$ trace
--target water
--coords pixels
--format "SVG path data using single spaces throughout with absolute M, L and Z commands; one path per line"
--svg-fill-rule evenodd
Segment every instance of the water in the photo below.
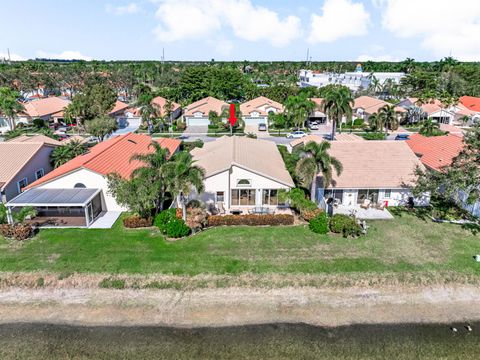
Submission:
M 300 324 L 283 324 L 217 328 L 186 329 L 158 327 L 82 327 L 40 324 L 8 324 L 0 326 L 0 359 L 7 359 L 480 359 L 480 324 L 471 324 L 473 331 L 469 332 L 462 326 L 466 324 L 434 325 L 362 325 L 334 328 L 323 328 Z M 449 326 L 455 326 L 458 330 L 457 334 L 451 331 Z

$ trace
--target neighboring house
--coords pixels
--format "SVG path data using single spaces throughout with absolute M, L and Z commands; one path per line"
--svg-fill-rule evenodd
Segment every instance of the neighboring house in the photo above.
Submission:
M 291 153 L 295 150 L 300 148 L 304 146 L 310 142 L 320 143 L 327 140 L 323 137 L 316 135 L 311 134 L 301 138 L 295 139 L 290 142 L 286 146 L 288 151 Z M 351 141 L 367 141 L 359 136 L 354 134 L 342 133 L 337 133 L 335 136 L 335 141 L 340 141 L 344 142 Z
M 423 165 L 406 143 L 401 141 L 335 141 L 331 143 L 330 155 L 338 159 L 344 168 L 340 176 L 334 172 L 331 184 L 328 188 L 323 188 L 322 173 L 318 173 L 319 185 L 317 198 L 321 206 L 333 202 L 342 212 L 355 211 L 368 202 L 370 204 L 382 204 L 386 206 L 395 206 L 406 205 L 413 202 L 416 206 L 426 206 L 429 202 L 428 195 L 420 199 L 415 199 L 411 191 L 415 181 L 415 167 L 423 168 Z
M 159 114 L 161 117 L 166 116 L 166 111 L 165 106 L 168 100 L 162 97 L 158 96 L 152 100 L 152 105 L 154 105 L 158 110 Z M 172 101 L 171 104 L 172 104 L 171 115 L 171 120 L 177 119 L 181 114 L 182 110 L 180 105 L 177 103 Z
M 353 113 L 353 118 L 360 118 L 368 122 L 369 117 L 373 114 L 376 114 L 382 108 L 388 105 L 392 105 L 392 104 L 382 100 L 373 97 L 367 96 L 360 96 L 354 100 Z M 403 114 L 407 111 L 403 108 L 396 105 L 395 110 L 399 120 Z
M 152 138 L 146 135 L 130 133 L 102 142 L 91 148 L 87 154 L 76 157 L 28 186 L 26 191 L 9 202 L 7 206 L 10 210 L 15 211 L 25 206 L 32 206 L 37 209 L 38 215 L 35 220 L 42 224 L 49 224 L 57 226 L 91 226 L 100 215 L 105 215 L 112 220 L 110 226 L 121 213 L 127 209 L 118 204 L 115 198 L 109 193 L 107 175 L 114 172 L 125 178 L 129 178 L 133 170 L 142 165 L 140 161 L 130 161 L 132 154 L 144 154 L 154 151 L 151 146 Z M 182 141 L 175 139 L 158 138 L 154 140 L 159 142 L 161 146 L 169 150 L 170 156 L 178 151 Z
M 315 121 L 319 123 L 320 124 L 327 124 L 328 120 L 328 116 L 324 113 L 322 109 L 323 105 L 323 99 L 321 98 L 311 98 L 310 100 L 314 102 L 315 104 L 315 110 L 309 115 L 308 120 L 309 121 Z
M 206 126 L 210 124 L 209 113 L 212 111 L 219 115 L 221 114 L 223 110 L 229 106 L 226 102 L 220 100 L 213 97 L 207 97 L 191 104 L 186 107 L 183 115 L 186 126 Z
M 30 137 L 23 136 L 4 142 L 0 142 L 0 185 L 1 201 L 6 202 L 12 199 L 23 191 L 26 186 L 41 178 L 52 170 L 50 159 L 50 155 L 54 148 L 62 144 L 57 141 L 42 135 Z
M 261 96 L 246 102 L 240 105 L 240 109 L 245 125 L 257 125 L 262 123 L 268 125 L 268 116 L 270 112 L 275 113 L 282 113 L 284 109 L 283 105 L 275 101 L 269 99 L 263 96 Z
M 71 101 L 58 97 L 49 97 L 47 98 L 41 99 L 28 102 L 23 104 L 25 109 L 24 114 L 19 114 L 19 122 L 31 122 L 33 119 L 40 118 L 49 122 L 58 123 L 59 121 L 63 121 L 64 115 L 64 111 Z
M 480 98 L 478 97 L 464 96 L 459 99 L 459 104 L 456 106 L 460 108 L 457 114 L 458 116 L 456 120 L 461 123 L 463 116 L 468 116 L 470 119 L 470 124 L 480 122 Z
M 115 118 L 120 128 L 126 127 L 128 124 L 128 116 L 125 111 L 131 107 L 128 104 L 118 100 L 116 100 L 113 109 L 109 112 L 108 116 Z
M 278 196 L 279 189 L 289 189 L 294 187 L 293 181 L 285 166 L 282 157 L 275 144 L 269 141 L 234 136 L 230 137 L 225 136 L 215 141 L 206 143 L 203 148 L 195 148 L 191 153 L 197 165 L 205 169 L 204 192 L 199 195 L 192 195 L 192 198 L 197 198 L 206 203 L 212 212 L 239 213 L 245 213 L 254 208 L 262 207 L 268 209 L 272 212 L 278 212 L 284 206 Z
M 114 108 L 110 111 L 109 116 L 113 117 L 117 122 L 118 128 L 110 137 L 118 136 L 121 135 L 138 130 L 141 124 L 141 117 L 139 109 L 135 108 L 131 108 L 127 103 L 117 100 L 115 103 Z
M 442 171 L 444 167 L 451 165 L 455 157 L 457 157 L 463 149 L 464 147 L 463 137 L 456 136 L 451 134 L 443 136 L 427 137 L 417 134 L 413 134 L 406 142 L 412 150 L 419 158 L 425 167 L 433 171 Z M 457 199 L 458 203 L 466 210 L 478 217 L 480 217 L 480 200 L 474 204 L 467 204 L 467 196 L 463 191 L 459 191 L 459 195 Z
M 430 118 L 435 121 L 441 124 L 452 125 L 456 119 L 456 110 L 455 106 L 445 108 L 441 101 L 435 99 L 430 102 L 424 104 L 420 104 L 418 98 L 408 98 L 397 104 L 397 106 L 405 110 L 409 107 L 416 106 L 422 109 L 425 114 L 425 118 Z

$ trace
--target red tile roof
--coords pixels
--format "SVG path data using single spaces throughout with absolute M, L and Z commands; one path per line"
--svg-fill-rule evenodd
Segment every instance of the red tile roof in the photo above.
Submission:
M 418 134 L 413 134 L 406 142 L 415 154 L 417 154 L 424 165 L 431 169 L 441 171 L 443 167 L 451 165 L 453 160 L 463 149 L 464 145 L 462 137 L 451 135 L 428 137 Z
M 480 97 L 464 96 L 459 98 L 461 104 L 462 104 L 469 109 L 478 112 L 480 112 Z
M 150 145 L 153 139 L 147 135 L 139 134 L 129 133 L 124 135 L 113 138 L 98 144 L 90 149 L 87 154 L 79 156 L 64 164 L 28 186 L 30 188 L 49 181 L 81 168 L 85 168 L 104 175 L 115 172 L 125 178 L 129 178 L 133 170 L 134 170 L 143 164 L 138 161 L 130 161 L 132 154 L 143 154 L 153 152 L 153 148 Z M 163 138 L 154 139 L 164 148 L 168 149 L 170 154 L 174 154 L 180 146 L 181 141 L 177 139 Z
M 121 101 L 117 100 L 116 101 L 113 108 L 109 113 L 109 115 L 114 115 L 119 112 L 123 111 L 129 108 L 129 105 Z

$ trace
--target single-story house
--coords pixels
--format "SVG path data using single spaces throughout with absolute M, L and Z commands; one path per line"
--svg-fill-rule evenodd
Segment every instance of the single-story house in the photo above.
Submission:
M 209 113 L 212 111 L 219 115 L 221 114 L 223 110 L 229 107 L 227 103 L 223 101 L 210 96 L 209 97 L 199 100 L 187 106 L 184 110 L 183 118 L 187 126 L 208 126 L 210 123 L 209 117 Z
M 309 115 L 308 120 L 309 121 L 315 121 L 319 123 L 320 124 L 327 124 L 328 120 L 328 116 L 324 113 L 322 109 L 323 105 L 323 98 L 310 98 L 312 99 L 309 99 L 315 103 L 315 108 L 313 112 Z
M 17 117 L 15 120 L 15 124 L 21 124 L 19 123 L 27 124 L 38 118 L 42 119 L 51 123 L 58 123 L 59 121 L 63 121 L 65 108 L 70 104 L 70 101 L 59 97 L 49 97 L 30 101 L 25 103 L 21 103 L 24 109 Z M 0 133 L 4 133 L 13 129 L 11 129 L 5 116 L 0 115 Z
M 425 206 L 429 204 L 429 196 L 418 199 L 414 198 L 411 189 L 415 181 L 414 171 L 417 167 L 424 168 L 423 164 L 405 142 L 399 141 L 335 141 L 331 143 L 330 155 L 338 159 L 344 168 L 340 176 L 334 172 L 331 184 L 324 189 L 321 172 L 318 176 L 319 184 L 317 198 L 319 203 L 323 208 L 327 204 L 333 203 L 343 212 L 347 210 L 359 210 L 362 206 L 380 204 L 384 206 L 397 206 L 412 203 L 418 206 Z
M 270 112 L 275 113 L 282 113 L 284 109 L 283 105 L 275 101 L 269 99 L 263 96 L 261 96 L 241 104 L 240 109 L 245 125 L 258 125 L 262 123 L 268 125 L 268 116 Z
M 445 107 L 440 100 L 434 99 L 429 102 L 424 104 L 420 104 L 418 98 L 407 98 L 400 102 L 397 106 L 406 110 L 407 108 L 412 106 L 416 106 L 422 109 L 425 114 L 425 118 L 430 118 L 436 122 L 451 125 L 453 124 L 456 118 L 456 110 L 454 106 L 449 107 Z
M 88 153 L 75 158 L 42 177 L 28 186 L 27 190 L 7 203 L 7 207 L 11 211 L 16 211 L 25 206 L 31 206 L 37 209 L 38 215 L 34 220 L 39 224 L 59 226 L 78 226 L 89 227 L 100 217 L 105 215 L 111 219 L 110 227 L 122 211 L 128 210 L 119 204 L 109 192 L 107 174 L 116 173 L 125 178 L 129 178 L 133 170 L 142 165 L 140 161 L 130 161 L 131 155 L 148 153 L 153 151 L 151 146 L 152 138 L 144 134 L 127 133 L 127 134 L 109 139 L 92 147 Z M 157 138 L 160 145 L 168 150 L 171 156 L 178 151 L 181 143 L 179 139 Z
M 0 194 L 1 202 L 6 202 L 12 199 L 19 194 L 30 184 L 48 174 L 52 169 L 50 161 L 50 154 L 56 147 L 61 145 L 60 142 L 42 135 L 32 136 L 33 137 L 23 136 L 4 142 L 0 142 Z
M 451 165 L 455 157 L 457 157 L 463 149 L 465 144 L 464 145 L 463 137 L 449 134 L 449 135 L 430 137 L 426 137 L 419 134 L 413 134 L 406 142 L 424 165 L 427 168 L 433 171 L 443 171 L 443 168 Z M 480 200 L 474 204 L 467 204 L 467 194 L 460 190 L 457 200 L 460 206 L 474 215 L 480 218 Z
M 215 141 L 206 143 L 203 148 L 195 148 L 191 153 L 197 165 L 205 169 L 205 177 L 204 181 L 205 189 L 202 194 L 195 194 L 191 196 L 202 201 L 214 212 L 221 213 L 246 213 L 255 208 L 261 208 L 270 213 L 280 211 L 284 206 L 278 196 L 278 190 L 283 189 L 287 190 L 294 187 L 294 183 L 289 173 L 286 169 L 282 157 L 275 144 L 269 141 L 234 136 L 230 137 L 224 136 Z
M 162 97 L 158 96 L 152 99 L 152 105 L 156 107 L 158 110 L 160 116 L 166 116 L 167 112 L 166 109 L 166 105 L 168 101 L 168 100 Z M 180 104 L 179 104 L 175 102 L 171 101 L 171 120 L 177 119 L 181 114 L 182 110 Z
M 368 118 L 373 114 L 377 113 L 382 108 L 388 105 L 392 105 L 392 104 L 377 98 L 372 97 L 368 96 L 360 96 L 354 100 L 354 105 L 352 109 L 353 111 L 353 118 L 360 118 L 368 122 Z M 403 108 L 396 105 L 395 110 L 398 115 L 398 119 L 400 116 L 407 111 Z

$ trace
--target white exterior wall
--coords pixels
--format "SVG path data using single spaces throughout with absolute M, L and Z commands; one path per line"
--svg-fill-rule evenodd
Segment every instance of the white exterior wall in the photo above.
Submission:
M 204 182 L 205 189 L 203 193 L 199 195 L 192 194 L 191 198 L 196 198 L 208 204 L 214 204 L 216 200 L 215 198 L 218 191 L 224 191 L 224 209 L 235 208 L 240 208 L 243 206 L 231 205 L 231 189 L 256 189 L 256 206 L 262 206 L 262 189 L 289 189 L 289 187 L 276 181 L 270 179 L 263 176 L 244 169 L 234 165 L 231 169 L 207 178 Z M 237 182 L 242 179 L 250 180 L 252 186 L 237 186 Z M 248 208 L 253 206 L 244 206 Z
M 80 169 L 71 173 L 40 185 L 36 188 L 52 188 L 69 189 L 74 188 L 75 184 L 80 183 L 84 184 L 87 188 L 102 189 L 102 205 L 106 211 L 127 211 L 127 209 L 118 204 L 113 196 L 108 193 L 108 185 L 107 178 L 102 175 L 86 169 Z
M 404 206 L 408 204 L 408 199 L 413 196 L 412 192 L 408 189 L 391 189 L 391 194 L 389 198 L 385 198 L 385 189 L 380 189 L 378 199 L 379 202 L 388 202 L 388 206 Z M 351 206 L 353 207 L 357 205 L 358 193 L 358 189 L 335 189 L 338 190 L 343 190 L 343 195 L 342 204 L 346 206 Z M 430 201 L 430 196 L 425 196 L 421 198 L 414 199 L 415 206 L 427 206 Z M 323 195 L 325 190 L 320 188 L 319 194 Z

